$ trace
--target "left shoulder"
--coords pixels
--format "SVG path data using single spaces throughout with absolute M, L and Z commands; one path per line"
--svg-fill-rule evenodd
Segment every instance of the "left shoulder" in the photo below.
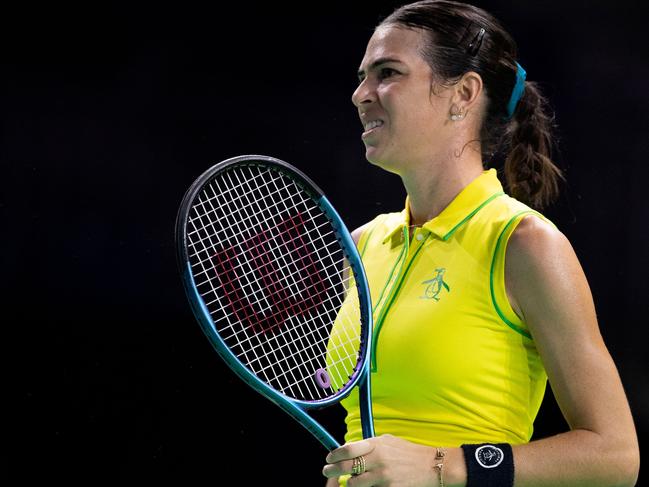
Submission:
M 526 263 L 530 264 L 548 262 L 562 256 L 566 257 L 574 254 L 573 248 L 565 235 L 552 224 L 534 215 L 528 215 L 522 219 L 513 232 L 508 242 L 507 249 L 507 260 L 522 264 Z
M 543 316 L 548 316 L 548 310 L 555 317 L 564 314 L 568 309 L 577 307 L 585 311 L 591 307 L 592 299 L 586 277 L 571 244 L 565 235 L 550 223 L 530 214 L 522 220 L 512 234 L 507 245 L 505 263 L 505 278 L 507 290 L 512 305 L 517 313 L 526 320 L 532 331 Z M 559 326 L 562 320 L 556 320 L 554 325 Z

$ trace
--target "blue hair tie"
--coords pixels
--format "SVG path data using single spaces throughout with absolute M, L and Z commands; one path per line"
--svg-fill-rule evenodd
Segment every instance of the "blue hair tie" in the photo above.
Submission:
M 511 119 L 516 108 L 518 102 L 522 96 L 524 91 L 524 85 L 526 77 L 526 72 L 518 62 L 516 62 L 517 69 L 516 76 L 516 82 L 514 87 L 509 101 L 507 107 L 507 119 Z

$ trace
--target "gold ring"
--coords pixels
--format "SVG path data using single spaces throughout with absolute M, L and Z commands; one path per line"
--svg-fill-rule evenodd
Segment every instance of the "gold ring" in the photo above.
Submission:
M 365 460 L 363 456 L 362 455 L 357 457 L 356 456 L 353 460 L 352 467 L 352 476 L 356 476 L 360 475 L 365 472 Z

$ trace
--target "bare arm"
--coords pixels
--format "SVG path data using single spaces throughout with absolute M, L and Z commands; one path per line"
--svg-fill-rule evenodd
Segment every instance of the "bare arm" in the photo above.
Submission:
M 585 276 L 571 245 L 562 233 L 535 217 L 529 217 L 522 221 L 510 239 L 506 255 L 506 281 L 510 301 L 517 312 L 527 323 L 543 360 L 554 395 L 571 431 L 514 448 L 517 487 L 544 485 L 563 486 L 635 485 L 639 467 L 639 454 L 636 434 L 630 410 L 618 372 L 600 334 L 591 293 Z

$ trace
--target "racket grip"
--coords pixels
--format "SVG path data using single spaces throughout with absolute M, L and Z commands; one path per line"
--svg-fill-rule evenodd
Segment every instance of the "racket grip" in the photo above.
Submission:
M 358 385 L 359 389 L 359 403 L 363 438 L 371 438 L 375 436 L 372 407 L 370 377 L 370 371 L 366 370 Z

